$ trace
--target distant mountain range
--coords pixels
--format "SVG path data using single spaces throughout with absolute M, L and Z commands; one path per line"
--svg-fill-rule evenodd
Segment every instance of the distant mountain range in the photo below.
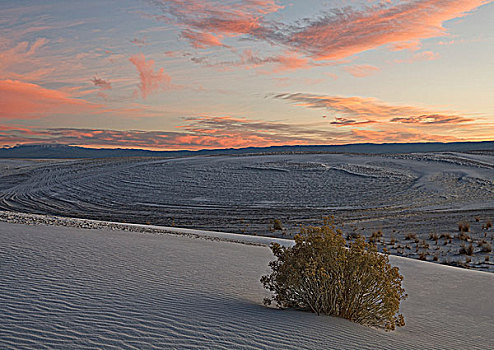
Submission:
M 176 156 L 199 155 L 266 153 L 290 153 L 313 152 L 350 153 L 384 154 L 389 153 L 438 152 L 490 151 L 494 151 L 494 141 L 484 141 L 486 142 L 422 143 L 399 143 L 377 144 L 370 143 L 339 145 L 311 145 L 289 146 L 254 147 L 235 149 L 219 149 L 191 151 L 154 151 L 138 149 L 103 149 L 54 144 L 22 145 L 0 148 L 0 158 L 38 158 L 51 159 L 74 158 L 97 158 L 120 157 L 167 157 Z

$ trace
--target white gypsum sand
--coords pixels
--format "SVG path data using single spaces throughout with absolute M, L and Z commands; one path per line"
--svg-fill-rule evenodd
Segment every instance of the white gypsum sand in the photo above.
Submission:
M 300 225 L 319 225 L 323 216 L 334 215 L 338 225 L 345 223 L 345 233 L 368 236 L 381 229 L 385 240 L 377 244 L 380 251 L 385 248 L 393 254 L 487 271 L 494 271 L 494 253 L 489 251 L 494 243 L 494 228 L 486 228 L 494 219 L 494 153 L 437 152 L 375 155 L 355 154 L 295 154 L 200 156 L 169 159 L 137 158 L 59 160 L 0 160 L 0 210 L 166 226 L 174 226 L 266 236 L 290 237 L 299 231 Z M 458 235 L 458 222 L 469 222 L 470 231 L 460 239 Z M 474 251 L 472 257 L 461 254 L 462 244 L 471 244 Z M 274 218 L 281 220 L 284 231 L 272 230 Z M 434 240 L 428 237 L 445 235 L 453 238 Z M 405 239 L 410 234 L 416 235 L 416 241 Z
M 492 327 L 494 323 L 494 274 L 461 269 L 391 256 L 391 262 L 399 267 L 405 278 L 404 284 L 409 297 L 401 306 L 408 325 L 390 333 L 364 327 L 342 319 L 289 310 L 282 311 L 262 306 L 261 302 L 266 293 L 259 282 L 260 276 L 269 272 L 267 264 L 273 257 L 268 247 L 192 238 L 187 236 L 142 234 L 104 229 L 83 230 L 79 228 L 41 225 L 31 226 L 1 222 L 0 227 L 0 348 L 172 348 L 315 349 L 486 349 L 494 347 Z

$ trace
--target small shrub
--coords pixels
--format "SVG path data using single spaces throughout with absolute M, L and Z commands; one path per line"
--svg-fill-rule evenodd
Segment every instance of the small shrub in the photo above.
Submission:
M 373 231 L 372 236 L 376 238 L 380 238 L 383 237 L 383 234 L 381 230 L 379 230 L 374 232 Z
M 417 235 L 412 233 L 408 233 L 405 237 L 405 240 L 415 240 L 417 239 Z
M 470 224 L 467 222 L 460 222 L 458 225 L 458 230 L 461 232 L 469 232 L 470 230 Z
M 492 245 L 490 243 L 486 242 L 481 246 L 481 251 L 485 253 L 489 253 L 492 252 Z
M 274 219 L 273 222 L 273 230 L 283 230 L 283 226 L 281 220 L 277 219 Z
M 425 249 L 429 249 L 430 247 L 430 245 L 424 240 L 423 239 L 420 243 L 421 247 Z
M 295 236 L 295 247 L 282 247 L 278 244 L 273 244 L 271 248 L 276 260 L 269 263 L 272 273 L 261 278 L 262 285 L 274 294 L 271 298 L 265 299 L 265 304 L 269 304 L 273 301 L 281 308 L 292 308 L 345 318 L 364 325 L 392 330 L 404 324 L 403 316 L 398 313 L 401 300 L 405 299 L 406 295 L 402 285 L 403 276 L 400 275 L 398 268 L 390 265 L 388 256 L 378 253 L 376 248 L 366 243 L 364 237 L 359 237 L 347 247 L 345 239 L 328 223 L 321 227 L 310 227 L 302 230 L 301 234 Z
M 483 244 L 488 243 L 485 239 L 483 239 L 477 242 L 477 247 L 481 247 Z
M 464 241 L 468 241 L 472 239 L 471 238 L 469 235 L 462 231 L 462 232 L 459 233 L 456 237 L 460 240 Z
M 463 244 L 460 249 L 459 252 L 460 254 L 471 255 L 469 256 L 473 255 L 474 251 L 474 248 L 472 244 L 465 246 L 465 244 Z
M 440 235 L 440 238 L 443 239 L 448 240 L 452 239 L 452 238 L 451 234 L 447 233 L 444 233 Z
M 488 229 L 492 227 L 493 225 L 492 220 L 489 219 L 486 223 L 485 225 L 486 229 Z
M 431 233 L 430 235 L 429 233 L 429 240 L 433 240 L 437 242 L 439 240 L 439 236 L 435 233 Z

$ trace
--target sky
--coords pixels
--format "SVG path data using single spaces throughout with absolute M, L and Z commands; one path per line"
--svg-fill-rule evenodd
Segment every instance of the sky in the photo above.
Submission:
M 194 0 L 0 0 L 0 147 L 22 144 L 55 143 L 104 148 L 138 148 L 160 150 L 223 148 L 256 146 L 366 143 L 484 141 L 494 138 L 494 2 L 485 0 L 422 0 L 408 1 L 334 0 L 326 1 L 304 0 Z

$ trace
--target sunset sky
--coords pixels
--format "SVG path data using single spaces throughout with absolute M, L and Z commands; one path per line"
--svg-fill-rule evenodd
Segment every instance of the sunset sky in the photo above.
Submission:
M 370 142 L 471 141 L 494 140 L 494 2 L 484 0 L 443 0 L 389 1 L 345 0 L 315 1 L 240 0 L 224 1 L 200 0 L 51 0 L 1 0 L 0 6 L 0 147 L 28 143 L 57 143 L 95 147 L 120 147 L 170 150 L 304 144 L 340 144 Z

